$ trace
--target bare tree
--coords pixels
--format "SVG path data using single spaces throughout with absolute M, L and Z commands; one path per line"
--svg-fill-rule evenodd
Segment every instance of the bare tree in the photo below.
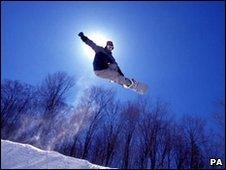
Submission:
M 51 143 L 51 141 L 47 142 L 46 136 L 54 136 L 57 132 L 56 133 L 57 128 L 53 128 L 54 121 L 57 115 L 60 114 L 64 114 L 61 112 L 65 112 L 65 109 L 69 108 L 68 107 L 66 103 L 66 98 L 70 89 L 75 85 L 75 81 L 74 78 L 68 75 L 64 72 L 57 72 L 55 73 L 47 76 L 39 87 L 38 90 L 39 94 L 40 106 L 42 108 L 43 112 L 43 120 L 41 124 L 39 126 L 37 130 L 38 133 L 37 136 L 40 136 L 41 142 L 42 142 L 41 147 L 47 147 L 47 143 Z
M 212 115 L 214 126 L 214 132 L 211 137 L 213 145 L 211 148 L 212 148 L 213 152 L 211 156 L 212 157 L 217 157 L 222 158 L 220 159 L 224 161 L 223 164 L 223 169 L 225 166 L 225 130 L 225 100 L 223 99 L 216 101 L 216 110 Z
M 185 169 L 189 166 L 188 157 L 189 150 L 187 146 L 186 140 L 183 131 L 183 126 L 181 125 L 175 125 L 174 134 L 173 139 L 174 137 L 174 143 L 173 147 L 174 157 L 177 170 L 178 169 Z
M 67 75 L 67 73 L 63 72 L 57 72 L 51 75 L 49 74 L 44 80 L 39 88 L 39 92 L 41 100 L 44 110 L 44 115 L 45 119 L 53 118 L 56 115 L 54 114 L 60 107 L 60 109 L 66 105 L 66 103 L 65 101 L 69 91 L 75 84 L 75 81 L 73 77 Z
M 167 134 L 166 133 L 168 122 L 165 120 L 167 120 L 167 116 L 169 113 L 168 105 L 165 103 L 158 101 L 157 101 L 155 106 L 153 105 L 147 104 L 147 102 L 143 103 L 143 108 L 145 108 L 143 111 L 143 116 L 140 122 L 139 123 L 139 128 L 141 136 L 139 139 L 140 139 L 140 168 L 149 168 L 154 169 L 158 167 L 158 166 L 162 166 L 164 160 L 167 152 L 170 154 L 171 146 L 171 145 L 170 141 L 166 141 L 170 143 L 164 143 L 164 145 L 162 144 L 165 148 L 161 149 L 159 148 L 161 143 L 160 143 L 162 137 L 170 139 L 171 136 L 163 136 Z M 162 156 L 157 156 L 161 150 L 162 153 L 159 154 Z M 161 142 L 167 142 L 165 141 L 167 140 L 163 141 Z
M 177 142 L 176 149 L 176 156 L 177 168 L 186 168 L 197 169 L 204 168 L 204 156 L 205 158 L 204 151 L 204 146 L 207 141 L 204 131 L 205 133 L 205 123 L 203 119 L 197 117 L 185 115 L 182 120 L 181 124 L 178 126 L 176 140 L 177 138 L 176 144 Z
M 91 143 L 94 136 L 94 132 L 96 131 L 101 120 L 106 114 L 107 109 L 111 103 L 114 98 L 114 93 L 110 90 L 106 90 L 99 87 L 94 86 L 86 90 L 84 96 L 82 96 L 81 100 L 82 102 L 80 106 L 77 107 L 82 108 L 81 110 L 84 110 L 83 114 L 85 114 L 85 118 L 83 120 L 87 126 L 87 129 L 84 141 L 83 153 L 81 157 L 82 159 L 87 158 Z
M 18 82 L 20 81 L 5 80 L 1 85 L 1 126 L 3 137 L 3 138 L 7 138 L 12 137 L 14 140 L 19 134 L 19 130 L 23 123 L 22 116 L 27 114 L 31 114 L 35 100 L 34 93 L 35 95 L 35 87 L 32 86 L 24 83 Z
M 117 147 L 118 142 L 120 133 L 121 130 L 123 125 L 122 122 L 118 122 L 117 119 L 118 118 L 113 117 L 113 118 L 109 118 L 111 121 L 107 124 L 105 130 L 106 128 L 106 144 L 107 142 L 106 151 L 106 157 L 105 166 L 107 166 L 112 162 L 110 162 L 113 157 L 114 154 Z M 117 105 L 116 104 L 115 109 L 112 110 L 112 116 L 114 115 L 113 114 L 117 116 L 119 112 Z
M 95 149 L 93 157 L 96 161 L 93 162 L 96 163 L 101 164 L 107 166 L 109 166 L 110 165 L 114 155 L 118 146 L 120 132 L 122 129 L 123 124 L 118 120 L 120 119 L 119 114 L 121 107 L 119 102 L 114 102 L 114 100 L 112 100 L 107 109 L 107 116 L 101 128 L 102 129 L 100 132 L 101 135 L 98 136 L 97 143 L 94 145 Z
M 156 167 L 159 168 L 166 168 L 170 169 L 171 167 L 172 158 L 173 152 L 172 154 L 174 142 L 173 136 L 174 134 L 173 128 L 174 130 L 174 124 L 172 120 L 166 121 L 167 120 L 162 120 L 162 127 L 160 130 L 158 137 L 158 153 L 157 151 L 158 159 L 158 163 Z
M 130 164 L 131 160 L 132 141 L 133 137 L 136 127 L 136 125 L 139 119 L 140 114 L 140 110 L 139 105 L 137 102 L 131 103 L 133 102 L 127 102 L 127 104 L 125 106 L 123 111 L 122 112 L 122 123 L 125 125 L 121 128 L 123 128 L 123 136 L 122 136 L 125 140 L 124 146 L 123 149 L 123 157 L 122 168 L 124 169 L 128 169 Z

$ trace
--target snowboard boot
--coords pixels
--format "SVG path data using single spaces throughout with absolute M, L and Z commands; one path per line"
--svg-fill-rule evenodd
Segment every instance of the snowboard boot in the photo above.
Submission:
M 135 83 L 134 79 L 130 79 L 126 78 L 127 84 L 122 86 L 126 87 L 124 88 L 131 88 Z

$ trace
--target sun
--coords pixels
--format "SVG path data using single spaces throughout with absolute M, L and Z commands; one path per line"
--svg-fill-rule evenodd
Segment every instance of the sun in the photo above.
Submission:
M 94 32 L 92 33 L 87 33 L 87 35 L 85 34 L 89 39 L 93 41 L 96 45 L 100 46 L 105 47 L 106 43 L 109 39 L 105 34 L 98 32 Z M 85 44 L 82 45 L 84 53 L 87 58 L 92 60 L 94 58 L 95 54 L 95 53 L 91 47 Z

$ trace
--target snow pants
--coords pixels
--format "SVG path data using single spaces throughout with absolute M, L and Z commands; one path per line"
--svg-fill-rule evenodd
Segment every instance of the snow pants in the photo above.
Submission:
M 121 75 L 118 71 L 118 66 L 115 64 L 110 64 L 108 68 L 103 70 L 98 70 L 94 71 L 96 75 L 96 76 L 106 79 L 113 81 L 121 85 L 124 85 L 129 86 L 131 83 L 131 81 L 127 78 Z

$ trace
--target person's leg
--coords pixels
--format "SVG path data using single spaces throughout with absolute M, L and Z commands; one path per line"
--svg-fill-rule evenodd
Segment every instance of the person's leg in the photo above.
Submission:
M 120 73 L 116 71 L 109 68 L 108 69 L 97 71 L 95 71 L 95 74 L 99 77 L 106 79 L 111 80 L 119 84 L 128 86 L 128 87 L 132 84 L 131 80 L 119 74 Z
M 115 81 L 119 83 L 122 81 L 125 82 L 121 85 L 128 87 L 131 87 L 133 84 L 133 80 L 131 80 L 125 77 L 121 70 L 120 69 L 117 64 L 109 64 L 109 69 L 112 71 L 114 71 L 118 73 L 118 78 L 120 79 Z M 123 80 L 120 80 L 121 79 Z

